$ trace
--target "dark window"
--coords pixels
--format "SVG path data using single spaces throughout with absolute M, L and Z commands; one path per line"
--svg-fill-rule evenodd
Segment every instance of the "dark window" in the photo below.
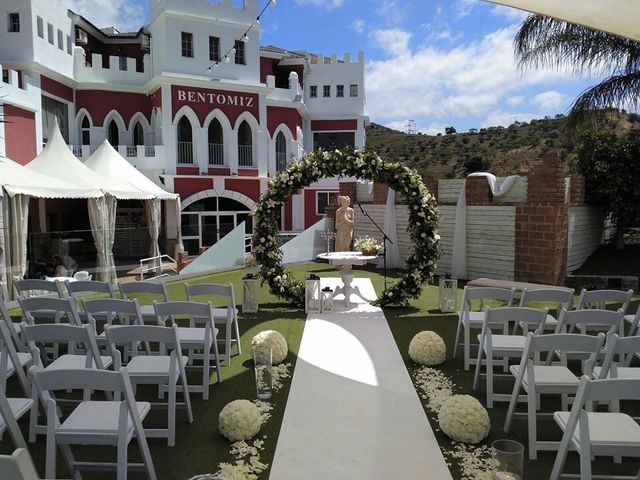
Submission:
M 136 122 L 133 132 L 133 144 L 136 146 L 140 145 L 144 145 L 144 131 L 142 126 L 140 122 Z
M 10 32 L 14 32 L 16 33 L 20 31 L 20 24 L 19 13 L 10 13 L 8 17 L 8 31 Z
M 108 130 L 107 137 L 108 140 L 111 145 L 116 148 L 119 144 L 119 130 L 115 120 L 111 120 L 108 126 Z
M 121 56 L 120 58 L 119 56 L 119 69 L 122 71 L 127 71 L 127 57 L 125 57 Z
M 310 97 L 312 98 L 316 98 L 317 96 L 317 87 L 316 85 L 312 85 L 311 87 L 310 85 Z
M 209 158 L 209 165 L 224 165 L 224 156 L 223 131 L 222 126 L 219 120 L 214 118 L 209 125 L 208 130 Z
M 330 97 L 331 95 L 331 89 L 330 85 L 324 85 L 323 88 L 323 97 Z
M 320 148 L 331 150 L 336 149 L 341 149 L 345 147 L 355 147 L 355 132 L 316 132 L 314 135 L 314 150 Z
M 37 33 L 40 38 L 44 38 L 44 27 L 43 20 L 42 18 L 38 16 L 37 19 Z
M 350 87 L 350 97 L 358 97 L 358 85 L 356 84 L 351 84 Z
M 337 203 L 338 192 L 316 192 L 316 213 L 319 215 L 326 213 L 326 208 L 332 203 Z
M 185 57 L 193 58 L 193 34 L 188 32 L 181 32 L 181 38 L 182 56 Z
M 83 121 L 82 119 L 81 127 L 82 145 L 90 145 L 90 124 L 89 120 L 87 116 L 84 116 Z
M 244 42 L 240 40 L 240 41 L 236 40 L 235 43 L 235 63 L 243 65 L 246 64 L 245 55 L 245 46 Z
M 336 96 L 337 97 L 344 97 L 344 85 L 337 85 Z
M 209 56 L 210 60 L 216 62 L 220 61 L 220 41 L 219 37 L 209 36 Z
M 287 161 L 286 140 L 284 134 L 280 131 L 276 137 L 275 147 L 276 161 L 276 171 L 281 171 L 285 169 L 287 165 Z
M 47 28 L 48 42 L 53 45 L 54 43 L 54 29 L 52 24 L 48 23 L 47 26 Z
M 238 130 L 238 162 L 239 166 L 253 166 L 253 150 L 252 133 L 251 128 L 247 122 L 243 120 Z
M 183 116 L 178 123 L 178 164 L 194 164 L 193 153 L 193 135 L 191 123 L 186 116 Z
M 67 35 L 66 37 L 67 45 L 67 52 L 68 54 L 72 54 L 72 43 L 71 36 Z
M 60 50 L 64 50 L 64 35 L 62 31 L 61 30 L 57 30 L 57 39 L 58 47 Z

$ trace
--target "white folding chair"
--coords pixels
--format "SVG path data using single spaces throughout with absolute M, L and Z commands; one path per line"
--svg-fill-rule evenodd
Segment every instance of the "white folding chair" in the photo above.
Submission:
M 71 298 L 59 298 L 34 297 L 30 298 L 18 298 L 23 314 L 23 321 L 29 324 L 35 324 L 37 320 L 45 320 L 53 318 L 55 323 L 61 323 L 63 318 L 66 318 L 68 323 L 72 325 L 81 325 L 81 321 L 79 316 L 75 299 Z
M 589 291 L 582 289 L 576 306 L 576 310 L 598 309 L 601 310 L 605 310 L 608 304 L 619 304 L 620 306 L 616 310 L 620 309 L 623 311 L 623 315 L 626 314 L 634 291 L 630 289 L 626 291 L 616 290 L 595 290 Z M 620 335 L 624 337 L 624 325 L 620 324 Z
M 511 307 L 516 289 L 505 289 L 485 287 L 471 287 L 465 286 L 463 294 L 462 305 L 460 312 L 458 314 L 458 324 L 454 346 L 453 357 L 456 357 L 461 335 L 463 339 L 464 368 L 468 371 L 472 360 L 471 355 L 471 328 L 481 329 L 484 318 L 484 313 L 483 311 L 485 302 L 506 303 L 506 305 L 495 305 Z M 480 311 L 472 311 L 472 302 L 478 300 Z
M 95 339 L 95 332 L 91 325 L 80 326 L 60 324 L 42 324 L 40 325 L 25 325 L 24 330 L 24 335 L 32 355 L 34 364 L 47 371 L 89 369 L 103 370 L 112 364 L 112 356 L 100 356 Z M 30 421 L 30 442 L 35 442 L 37 433 L 44 433 L 43 427 L 37 424 L 38 406 L 36 399 L 36 392 L 31 388 L 34 399 Z M 44 345 L 54 344 L 56 353 L 59 345 L 66 345 L 67 353 L 50 359 L 44 353 Z M 89 391 L 85 391 L 85 398 L 89 395 Z
M 597 379 L 616 378 L 621 378 L 640 379 L 640 367 L 630 366 L 633 359 L 640 351 L 640 336 L 626 337 L 621 337 L 614 333 L 608 333 L 605 348 L 606 353 L 601 367 L 593 367 L 593 378 Z
M 66 297 L 64 290 L 64 283 L 59 281 L 52 281 L 40 279 L 24 279 L 22 280 L 15 280 L 14 285 L 19 296 L 24 298 L 28 298 L 40 296 L 46 296 L 62 298 Z
M 190 390 L 194 392 L 202 392 L 203 399 L 208 399 L 209 393 L 210 370 L 212 366 L 211 361 L 213 359 L 218 382 L 222 381 L 217 338 L 218 331 L 214 326 L 212 308 L 210 303 L 200 303 L 180 301 L 154 303 L 157 318 L 161 325 L 165 325 L 169 318 L 172 325 L 178 325 L 178 334 L 180 342 L 182 348 L 189 350 L 189 360 L 190 366 L 195 360 L 202 361 L 202 382 L 201 386 L 189 385 Z M 181 327 L 176 321 L 176 316 L 187 316 L 189 320 L 189 327 Z M 198 327 L 197 324 L 204 324 L 204 327 Z M 213 356 L 211 351 L 213 347 Z
M 142 325 L 144 324 L 140 306 L 137 299 L 129 300 L 110 298 L 102 298 L 104 299 L 86 300 L 84 306 L 88 322 L 92 325 L 96 333 L 96 343 L 101 348 L 106 348 L 108 344 L 104 328 L 113 325 L 113 321 L 117 319 L 120 325 Z M 103 322 L 103 326 L 99 334 L 97 324 L 99 321 Z M 125 352 L 125 361 L 129 358 L 131 352 Z M 148 352 L 150 351 L 149 342 L 144 342 Z
M 147 281 L 136 281 L 138 282 L 123 283 L 119 285 L 123 300 L 137 298 L 140 294 L 145 295 L 148 299 L 150 294 L 153 302 L 168 302 L 169 298 L 165 283 L 158 283 Z M 145 323 L 157 324 L 157 319 L 155 310 L 153 304 L 145 304 L 141 306 L 141 311 Z
M 524 351 L 526 341 L 526 337 L 522 335 L 509 335 L 509 327 L 512 322 L 516 325 L 520 323 L 535 328 L 537 333 L 542 333 L 548 313 L 547 309 L 540 310 L 522 307 L 508 307 L 493 309 L 487 306 L 481 332 L 478 336 L 479 346 L 474 377 L 473 389 L 477 388 L 479 378 L 482 365 L 486 365 L 486 402 L 487 408 L 493 408 L 493 401 L 510 401 L 511 394 L 500 394 L 494 393 L 494 373 L 493 369 L 494 363 L 502 363 L 507 371 L 509 358 L 521 358 Z
M 82 270 L 74 273 L 73 278 L 79 281 L 91 281 L 92 277 L 92 275 L 87 271 Z
M 213 310 L 214 324 L 225 325 L 225 338 L 224 342 L 225 346 L 224 356 L 226 365 L 230 365 L 231 359 L 231 349 L 232 343 L 236 344 L 238 350 L 238 354 L 241 354 L 241 346 L 238 322 L 238 311 L 236 307 L 233 284 L 228 285 L 207 283 L 203 284 L 187 284 L 185 286 L 188 301 L 201 302 L 209 301 L 214 306 Z M 224 306 L 220 308 L 215 306 L 220 299 Z
M 145 471 L 149 480 L 156 480 L 156 474 L 142 423 L 150 408 L 149 402 L 136 402 L 126 368 L 122 368 L 117 372 L 90 369 L 45 371 L 37 367 L 31 367 L 30 375 L 43 403 L 46 407 L 47 420 L 46 469 L 46 478 L 55 478 L 57 449 L 59 447 L 71 473 L 75 479 L 82 479 L 81 471 L 85 470 L 108 469 L 117 471 L 117 480 L 126 480 L 128 470 Z M 113 400 L 84 400 L 67 417 L 62 417 L 53 392 L 67 389 L 86 389 L 106 392 L 114 395 Z M 117 463 L 77 461 L 71 451 L 71 445 L 109 445 L 117 447 Z M 128 463 L 127 445 L 136 436 L 143 462 L 136 464 Z M 122 393 L 125 399 L 120 400 Z
M 629 323 L 629 330 L 627 333 L 628 336 L 634 336 L 640 333 L 639 327 L 640 329 L 640 304 L 639 304 L 635 314 L 631 315 L 629 314 L 624 316 L 625 323 Z
M 39 478 L 32 459 L 27 449 L 25 448 L 18 448 L 10 455 L 0 455 L 0 478 L 15 480 L 39 480 Z
M 30 395 L 30 387 L 27 380 L 26 369 L 33 363 L 32 355 L 28 352 L 17 351 L 10 331 L 7 322 L 0 320 L 0 386 L 6 387 L 6 382 L 8 378 L 15 374 L 16 375 L 23 390 L 27 396 Z
M 580 479 L 589 480 L 597 478 L 616 479 L 626 478 L 637 479 L 637 475 L 625 477 L 610 475 L 592 475 L 591 465 L 592 457 L 604 456 L 613 457 L 640 457 L 640 426 L 629 415 L 619 412 L 618 405 L 621 400 L 640 400 L 640 379 L 607 379 L 591 380 L 585 375 L 581 379 L 571 411 L 559 411 L 554 413 L 554 419 L 563 432 L 562 438 L 550 477 L 551 480 L 558 480 L 561 476 L 568 451 L 572 448 L 578 451 L 580 458 Z M 614 407 L 612 412 L 591 411 L 594 402 L 608 403 Z
M 539 289 L 529 290 L 525 288 L 522 292 L 520 299 L 520 307 L 547 308 L 553 307 L 556 311 L 557 317 L 562 309 L 568 310 L 572 310 L 574 293 L 573 289 L 566 289 L 562 290 L 556 289 Z M 545 325 L 545 329 L 555 331 L 556 327 L 558 323 L 558 319 L 551 314 L 547 314 Z M 513 331 L 514 335 L 518 327 L 522 329 L 524 334 L 528 333 L 527 324 L 515 324 Z
M 23 322 L 13 322 L 7 309 L 5 304 L 0 301 L 0 320 L 4 321 L 10 333 L 12 339 L 15 346 L 18 351 L 26 351 L 26 346 L 23 340 L 20 336 L 23 326 Z
M 159 392 L 168 391 L 168 402 L 162 405 L 168 409 L 167 429 L 145 429 L 146 437 L 166 437 L 168 446 L 175 446 L 176 399 L 177 383 L 181 383 L 189 423 L 193 423 L 193 417 L 185 369 L 189 357 L 182 356 L 180 343 L 176 326 L 170 327 L 139 325 L 131 326 L 106 326 L 106 333 L 116 371 L 123 366 L 122 355 L 118 349 L 118 345 L 131 352 L 131 358 L 126 365 L 131 382 L 134 387 L 140 384 L 158 385 Z M 143 342 L 152 342 L 158 349 L 143 356 L 138 349 L 138 345 Z
M 520 364 L 511 366 L 510 371 L 516 378 L 504 426 L 505 433 L 509 432 L 518 401 L 527 401 L 529 459 L 536 460 L 538 450 L 554 450 L 558 448 L 558 442 L 548 441 L 538 441 L 537 436 L 537 423 L 538 411 L 540 407 L 539 396 L 548 394 L 561 395 L 562 409 L 568 409 L 568 395 L 575 394 L 580 380 L 567 366 L 565 355 L 561 355 L 561 364 L 551 365 L 550 360 L 555 352 L 582 352 L 591 356 L 583 372 L 590 374 L 589 366 L 594 365 L 596 357 L 603 345 L 605 338 L 604 334 L 600 333 L 596 336 L 577 334 L 558 334 L 536 335 L 529 331 L 525 348 Z M 547 352 L 547 360 L 543 362 L 541 356 L 543 352 Z M 521 388 L 526 392 L 526 396 L 519 395 Z
M 33 400 L 30 398 L 7 398 L 4 386 L 0 386 L 0 435 L 8 431 L 16 447 L 27 449 L 27 445 L 17 422 L 21 417 L 31 410 Z M 4 477 L 0 475 L 0 478 L 12 478 L 10 477 Z
M 87 321 L 87 316 L 85 310 L 84 312 L 83 303 L 89 298 L 94 299 L 103 298 L 116 299 L 112 285 L 107 282 L 104 282 L 87 280 L 72 282 L 66 280 L 66 287 L 69 293 L 70 297 L 74 298 L 78 307 L 79 318 L 83 321 Z

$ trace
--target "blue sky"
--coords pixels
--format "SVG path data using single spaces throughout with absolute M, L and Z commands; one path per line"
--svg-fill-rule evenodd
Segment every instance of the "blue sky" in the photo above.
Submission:
M 361 49 L 366 54 L 366 102 L 372 122 L 403 130 L 408 120 L 414 120 L 416 130 L 432 134 L 443 131 L 446 126 L 454 126 L 458 131 L 523 121 L 566 113 L 573 98 L 595 81 L 574 78 L 570 73 L 547 70 L 519 72 L 514 63 L 512 44 L 515 31 L 524 16 L 521 12 L 477 0 L 280 0 L 263 15 L 261 46 L 270 44 L 293 50 L 304 50 L 327 55 L 351 52 L 353 58 Z M 101 26 L 115 25 L 124 30 L 135 30 L 147 22 L 147 0 L 65 0 L 71 8 Z M 101 20 L 93 14 L 99 11 Z

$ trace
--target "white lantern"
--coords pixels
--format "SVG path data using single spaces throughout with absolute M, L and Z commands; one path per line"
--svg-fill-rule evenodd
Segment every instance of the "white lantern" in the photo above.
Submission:
M 333 298 L 334 294 L 332 289 L 329 287 L 324 287 L 321 292 L 321 303 L 322 313 L 329 313 L 333 311 Z
M 448 277 L 440 277 L 439 282 L 439 310 L 444 313 L 457 312 L 457 279 L 446 276 Z
M 249 274 L 242 278 L 242 290 L 243 294 L 242 303 L 242 313 L 254 313 L 258 312 L 258 291 L 259 293 L 258 284 L 258 280 L 253 275 Z
M 320 280 L 316 275 L 312 274 L 305 280 L 305 313 L 321 313 L 321 303 Z

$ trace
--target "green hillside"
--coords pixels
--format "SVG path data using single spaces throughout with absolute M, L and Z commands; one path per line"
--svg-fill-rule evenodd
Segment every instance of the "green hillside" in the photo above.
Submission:
M 561 151 L 571 169 L 575 146 L 574 141 L 563 134 L 566 119 L 562 114 L 555 117 L 525 122 L 515 122 L 508 127 L 492 127 L 476 129 L 461 133 L 453 133 L 451 128 L 446 129 L 452 133 L 441 135 L 408 134 L 373 123 L 367 128 L 367 146 L 376 150 L 382 157 L 404 162 L 409 166 L 416 169 L 425 178 L 460 178 L 473 171 L 486 170 L 500 176 L 512 174 L 526 174 L 532 162 L 551 149 Z M 637 114 L 615 113 L 611 118 L 608 128 L 625 129 L 640 127 L 640 120 Z

